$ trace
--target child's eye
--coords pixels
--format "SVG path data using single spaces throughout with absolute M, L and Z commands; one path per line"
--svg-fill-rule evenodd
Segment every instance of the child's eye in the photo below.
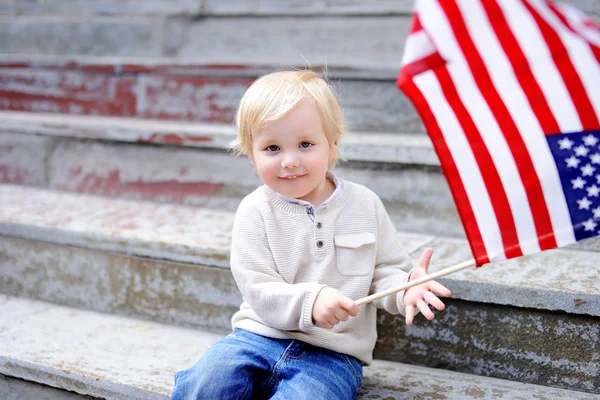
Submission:
M 308 142 L 304 141 L 306 142 L 301 142 L 300 145 L 301 148 L 308 148 L 312 146 L 312 143 Z
M 267 147 L 266 150 L 270 152 L 275 152 L 279 150 L 279 147 L 276 145 L 271 145 Z

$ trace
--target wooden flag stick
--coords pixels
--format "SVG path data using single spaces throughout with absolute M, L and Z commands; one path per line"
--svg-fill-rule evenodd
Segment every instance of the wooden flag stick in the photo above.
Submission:
M 393 288 L 359 299 L 355 303 L 359 306 L 366 304 L 387 296 L 421 284 L 471 267 L 476 266 L 476 261 L 473 259 L 462 263 L 439 271 L 414 280 Z

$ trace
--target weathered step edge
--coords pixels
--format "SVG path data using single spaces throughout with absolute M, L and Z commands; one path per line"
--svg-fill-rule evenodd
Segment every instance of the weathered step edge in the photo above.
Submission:
M 0 374 L 107 399 L 166 399 L 171 390 L 173 375 L 178 370 L 188 367 L 221 336 L 200 331 L 173 327 L 150 322 L 80 310 L 34 301 L 0 295 L 0 309 L 10 316 L 24 316 L 16 324 L 4 319 L 2 330 L 10 333 L 10 340 L 0 342 Z M 365 377 L 359 398 L 415 398 L 435 394 L 441 399 L 476 399 L 499 395 L 507 399 L 521 398 L 524 392 L 541 399 L 592 399 L 596 396 L 591 394 L 423 367 L 376 360 L 373 365 L 364 369 Z M 45 335 L 37 335 L 35 327 L 45 326 Z M 129 369 L 124 371 L 122 365 L 128 365 Z
M 87 16 L 96 14 L 107 15 L 157 15 L 161 16 L 178 15 L 187 15 L 197 17 L 230 16 L 264 16 L 295 15 L 299 16 L 310 15 L 370 15 L 411 14 L 413 7 L 413 0 L 379 1 L 370 4 L 355 0 L 341 2 L 307 1 L 303 2 L 257 1 L 243 1 L 196 0 L 177 0 L 168 2 L 158 1 L 129 2 L 125 3 L 113 0 L 104 0 L 100 2 L 85 3 L 82 7 L 73 7 L 73 3 L 69 1 L 57 1 L 51 5 L 44 3 L 31 4 L 13 0 L 0 4 L 0 13 L 18 15 L 72 15 Z
M 0 111 L 0 132 L 65 137 L 146 144 L 152 144 L 228 150 L 236 137 L 235 129 L 232 125 L 166 121 L 119 117 L 102 117 L 5 111 Z M 374 133 L 352 132 L 343 137 L 339 147 L 340 152 L 346 160 L 433 166 L 439 166 L 439 160 L 427 135 L 416 133 Z
M 264 74 L 281 70 L 310 68 L 323 74 L 330 79 L 365 79 L 375 81 L 395 81 L 399 72 L 399 67 L 398 63 L 390 64 L 338 63 L 334 60 L 326 63 L 322 60 L 318 62 L 312 63 L 306 60 L 301 64 L 296 64 L 279 60 L 259 60 L 255 57 L 245 57 L 241 54 L 237 58 L 219 62 L 213 59 L 205 59 L 201 54 L 193 58 L 114 56 L 107 55 L 103 56 L 71 54 L 66 55 L 56 54 L 27 54 L 5 53 L 0 52 L 0 68 L 5 70 L 26 68 L 50 70 L 90 72 L 105 73 L 141 73 L 188 76 L 229 77 L 244 77 L 255 78 Z
M 8 358 L 0 355 L 0 374 L 52 387 L 102 399 L 163 400 L 169 399 L 167 395 L 154 393 L 146 391 L 120 383 L 115 383 L 103 381 L 96 377 L 92 376 L 87 376 L 83 373 L 72 372 L 68 372 L 60 368 L 27 362 L 12 358 Z
M 133 255 L 155 259 L 176 261 L 228 269 L 230 238 L 233 214 L 190 207 L 156 204 L 55 192 L 46 190 L 8 185 L 0 185 L 0 235 L 25 239 Z M 578 250 L 571 248 L 551 250 L 532 256 L 519 258 L 458 273 L 441 280 L 452 289 L 454 298 L 470 301 L 565 311 L 570 313 L 600 316 L 600 252 L 595 246 L 596 251 Z M 399 238 L 413 259 L 418 259 L 422 247 L 431 246 L 436 250 L 430 272 L 473 258 L 466 240 L 400 233 Z
M 72 2 L 67 0 L 56 1 L 51 4 L 45 3 L 33 3 L 12 0 L 6 1 L 0 5 L 0 13 L 4 14 L 21 15 L 75 15 L 86 16 L 95 14 L 108 15 L 157 15 L 161 16 L 178 15 L 187 15 L 196 17 L 227 16 L 234 16 L 327 15 L 388 15 L 392 14 L 407 15 L 412 13 L 414 6 L 414 0 L 402 0 L 388 1 L 384 0 L 365 2 L 357 0 L 335 1 L 297 1 L 292 2 L 270 1 L 231 1 L 209 0 L 200 1 L 180 0 L 165 2 L 159 0 L 138 2 L 134 1 L 124 3 L 117 0 L 105 0 L 101 2 L 86 2 L 85 6 L 74 8 Z M 600 10 L 591 0 L 566 0 L 571 4 L 592 15 L 600 15 Z

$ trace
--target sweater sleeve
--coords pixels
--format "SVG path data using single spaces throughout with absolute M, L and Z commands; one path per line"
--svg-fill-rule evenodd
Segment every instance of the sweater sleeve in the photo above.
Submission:
M 284 331 L 304 331 L 314 326 L 312 319 L 312 309 L 316 298 L 319 292 L 325 285 L 310 282 L 293 284 L 285 282 L 278 271 L 268 243 L 263 216 L 256 206 L 248 201 L 242 201 L 235 217 L 232 235 L 231 260 L 231 268 L 234 278 L 243 297 L 259 318 L 272 328 Z
M 400 245 L 397 238 L 397 232 L 389 216 L 379 198 L 378 197 L 375 205 L 378 223 L 377 244 L 377 253 L 374 277 L 371 285 L 370 292 L 372 294 L 380 292 L 402 284 L 407 282 L 412 265 L 409 257 Z M 404 290 L 394 295 L 389 295 L 372 303 L 377 307 L 385 310 L 392 314 L 400 314 L 405 315 L 405 311 L 403 303 Z

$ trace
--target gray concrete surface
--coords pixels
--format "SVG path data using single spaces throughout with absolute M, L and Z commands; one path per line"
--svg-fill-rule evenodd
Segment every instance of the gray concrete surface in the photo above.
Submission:
M 166 24 L 165 29 L 166 46 L 163 54 L 177 58 L 193 58 L 199 55 L 210 58 L 214 62 L 235 62 L 241 59 L 251 59 L 257 62 L 281 62 L 301 65 L 305 60 L 315 64 L 324 63 L 338 65 L 379 67 L 393 65 L 400 65 L 405 38 L 410 26 L 411 18 L 400 16 L 361 17 L 359 18 L 320 16 L 299 18 L 294 17 L 258 18 L 224 18 L 195 21 L 185 18 L 170 18 Z M 38 49 L 37 53 L 49 53 Z M 245 35 L 238 35 L 241 30 Z
M 113 56 L 119 55 L 155 57 L 162 55 L 161 42 L 162 36 L 160 30 L 156 27 L 162 25 L 161 19 L 143 18 L 136 17 L 124 19 L 109 17 L 101 17 L 80 19 L 69 17 L 64 18 L 48 16 L 22 16 L 17 18 L 9 16 L 0 16 L 0 52 L 5 53 L 32 54 L 83 54 Z
M 4 400 L 94 400 L 94 398 L 63 390 L 58 389 L 32 382 L 0 375 L 0 397 Z
M 147 319 L 175 325 L 196 327 L 222 333 L 230 330 L 230 319 L 241 303 L 242 298 L 229 270 L 129 256 L 101 251 L 0 237 L 0 293 L 48 301 L 69 306 Z
M 546 311 L 537 309 L 510 307 L 448 299 L 446 311 L 437 314 L 435 319 L 430 322 L 421 317 L 411 326 L 406 326 L 402 319 L 383 313 L 379 313 L 378 327 L 381 333 L 374 355 L 388 360 L 458 371 L 471 374 L 498 377 L 505 379 L 592 392 L 600 397 L 600 326 L 598 317 Z M 526 398 L 535 398 L 532 394 Z
M 290 1 L 264 0 L 172 0 L 168 2 L 157 0 L 104 0 L 92 2 L 81 0 L 61 0 L 50 3 L 40 0 L 29 1 L 9 0 L 4 0 L 0 7 L 0 13 L 19 15 L 19 14 L 84 15 L 104 14 L 161 15 L 185 14 L 197 16 L 246 15 L 327 15 L 331 14 L 348 15 L 379 15 L 396 14 L 407 15 L 412 12 L 414 0 L 371 0 L 367 2 L 356 0 L 296 0 Z M 586 12 L 594 14 L 600 14 L 595 0 L 565 0 Z
M 117 117 L 105 117 L 7 111 L 0 111 L 0 139 L 6 146 L 12 144 L 10 140 L 32 142 L 36 140 L 34 135 L 121 142 L 151 144 L 226 150 L 236 137 L 235 127 L 231 124 L 214 124 Z M 427 135 L 420 133 L 384 133 L 351 131 L 340 140 L 339 151 L 346 160 L 431 166 L 440 166 L 439 160 Z M 29 158 L 44 159 L 46 153 Z
M 53 138 L 30 135 L 24 135 L 6 134 L 4 133 L 0 135 L 0 182 L 11 182 L 20 184 L 40 186 L 47 186 L 47 161 L 49 156 L 56 141 Z
M 0 322 L 0 331 L 5 340 L 0 341 L 0 374 L 59 387 L 83 394 L 110 399 L 166 399 L 171 391 L 174 372 L 192 365 L 202 353 L 219 339 L 221 335 L 74 309 L 0 295 L 0 310 L 5 317 Z M 406 399 L 433 398 L 444 400 L 493 398 L 514 399 L 535 398 L 544 400 L 565 399 L 594 399 L 595 395 L 555 388 L 539 386 L 382 361 L 376 361 L 371 367 L 365 368 L 365 380 L 359 399 Z M 35 333 L 41 326 L 45 327 L 43 335 Z
M 0 13 L 19 15 L 26 14 L 75 15 L 92 15 L 97 14 L 120 15 L 178 15 L 182 14 L 200 16 L 245 15 L 323 15 L 332 14 L 365 15 L 407 14 L 412 11 L 413 0 L 372 0 L 367 3 L 356 0 L 299 0 L 289 1 L 267 0 L 171 0 L 167 2 L 159 0 L 104 0 L 92 2 L 81 0 L 61 0 L 50 3 L 41 0 L 33 1 L 4 0 L 0 7 Z

